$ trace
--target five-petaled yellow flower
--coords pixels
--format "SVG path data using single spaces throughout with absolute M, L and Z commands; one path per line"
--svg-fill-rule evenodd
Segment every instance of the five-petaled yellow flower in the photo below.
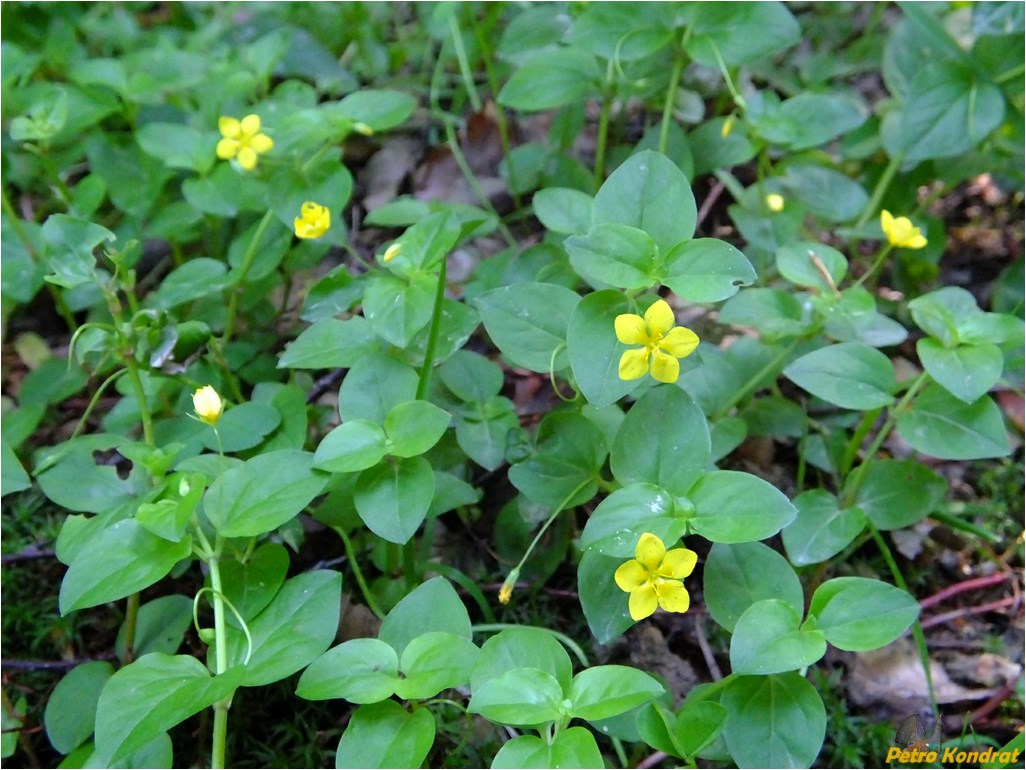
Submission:
M 768 208 L 771 212 L 777 213 L 783 210 L 785 206 L 785 200 L 783 196 L 777 193 L 766 194 L 765 201 Z
M 225 160 L 235 158 L 243 169 L 250 171 L 255 168 L 259 154 L 265 153 L 272 149 L 273 141 L 268 135 L 261 133 L 261 121 L 257 114 L 249 114 L 241 120 L 231 117 L 223 116 L 219 118 L 218 127 L 223 138 L 217 143 L 216 152 L 218 158 Z
M 301 216 L 294 218 L 294 230 L 297 237 L 301 239 L 311 239 L 321 237 L 330 228 L 330 213 L 327 208 L 312 201 L 302 203 Z
M 926 246 L 928 242 L 920 228 L 913 225 L 908 217 L 894 217 L 888 210 L 882 210 L 880 217 L 881 227 L 889 242 L 893 246 L 914 249 L 920 249 Z
M 658 607 L 670 612 L 685 613 L 690 607 L 690 597 L 682 582 L 693 570 L 697 562 L 697 553 L 686 548 L 678 548 L 667 551 L 661 539 L 654 534 L 645 532 L 641 537 L 636 547 L 636 558 L 625 562 L 615 571 L 615 581 L 620 589 L 629 593 L 629 613 L 636 622 L 653 614 Z
M 685 327 L 676 327 L 673 311 L 664 300 L 659 299 L 646 310 L 644 317 L 634 314 L 622 314 L 617 316 L 614 323 L 616 335 L 619 341 L 625 344 L 642 345 L 642 348 L 624 352 L 619 363 L 619 375 L 621 379 L 631 380 L 643 377 L 649 370 L 656 381 L 673 384 L 678 379 L 680 370 L 679 359 L 690 355 L 698 346 L 699 338 L 693 331 Z
M 224 405 L 216 390 L 212 386 L 208 385 L 195 391 L 192 398 L 194 410 L 198 418 L 203 422 L 212 426 L 216 424 L 222 413 Z

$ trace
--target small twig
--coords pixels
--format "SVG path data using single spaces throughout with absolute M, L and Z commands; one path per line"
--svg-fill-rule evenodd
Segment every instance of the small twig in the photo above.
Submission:
M 306 403 L 309 404 L 314 402 L 323 395 L 339 383 L 343 378 L 345 369 L 339 369 L 317 379 L 306 397 Z
M 1008 573 L 998 573 L 989 576 L 971 579 L 948 587 L 924 599 L 920 603 L 921 609 L 926 609 L 947 599 L 957 594 L 1003 583 L 1011 577 Z
M 703 625 L 703 615 L 696 612 L 694 626 L 695 634 L 701 651 L 705 660 L 708 669 L 714 681 L 720 681 L 723 676 L 706 637 Z
M 969 715 L 969 722 L 974 725 L 980 720 L 988 715 L 1004 703 L 1015 691 L 1015 681 L 1007 683 L 999 689 L 996 693 Z
M 696 225 L 696 230 L 699 229 L 725 188 L 723 181 L 717 181 L 704 201 L 697 214 Z
M 669 756 L 667 753 L 661 751 L 657 751 L 640 761 L 636 766 L 638 769 L 649 768 L 653 768 Z
M 3 555 L 0 559 L 0 564 L 5 565 L 21 561 L 25 561 L 43 558 L 50 558 L 55 556 L 55 551 L 51 550 L 40 550 L 39 545 L 31 545 L 21 551 L 13 554 Z
M 6 659 L 0 660 L 0 668 L 7 669 L 30 671 L 39 670 L 49 670 L 58 671 L 69 670 L 81 664 L 96 661 L 108 661 L 116 659 L 114 653 L 109 653 L 90 658 L 55 661 L 39 661 L 15 659 Z
M 944 623 L 962 617 L 1000 610 L 1017 605 L 1019 600 L 1015 597 L 1006 597 L 1006 598 L 985 604 L 972 607 L 968 607 L 935 616 L 920 622 L 923 629 Z

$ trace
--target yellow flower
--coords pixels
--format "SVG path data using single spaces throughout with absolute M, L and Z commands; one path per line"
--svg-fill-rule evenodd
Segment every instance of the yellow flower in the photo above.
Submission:
M 302 203 L 301 216 L 294 219 L 294 228 L 296 236 L 301 239 L 311 239 L 321 237 L 330 228 L 330 214 L 327 208 L 312 201 Z
M 697 348 L 700 339 L 693 331 L 685 327 L 674 327 L 675 319 L 672 310 L 664 300 L 658 299 L 646 312 L 644 317 L 634 314 L 622 314 L 617 316 L 614 323 L 616 335 L 619 341 L 625 344 L 640 345 L 645 347 L 624 352 L 619 363 L 619 375 L 621 379 L 630 380 L 642 377 L 650 370 L 654 380 L 665 383 L 674 383 L 678 379 L 680 367 L 678 359 L 688 356 Z
M 520 572 L 519 568 L 514 568 L 509 574 L 499 590 L 498 599 L 501 605 L 507 605 L 511 598 L 515 584 L 519 577 Z
M 212 386 L 207 385 L 200 389 L 196 390 L 192 397 L 194 410 L 198 418 L 203 422 L 212 426 L 216 424 L 222 413 L 224 404 L 216 391 Z
M 889 242 L 893 246 L 914 249 L 920 249 L 926 246 L 928 242 L 918 227 L 914 226 L 908 217 L 893 217 L 889 211 L 882 209 L 880 220 L 882 229 Z
M 777 213 L 783 210 L 785 205 L 785 200 L 782 195 L 775 193 L 771 193 L 766 196 L 765 201 L 767 206 L 771 212 Z
M 401 243 L 392 243 L 384 253 L 382 261 L 386 263 L 397 257 L 401 250 Z
M 692 572 L 697 562 L 697 554 L 689 549 L 679 548 L 666 551 L 664 543 L 655 534 L 645 532 L 641 537 L 636 547 L 636 558 L 625 562 L 615 571 L 615 581 L 620 589 L 629 593 L 629 613 L 636 622 L 653 614 L 658 607 L 670 612 L 684 613 L 690 608 L 689 592 L 684 588 L 682 580 Z
M 225 160 L 235 158 L 243 169 L 249 171 L 254 169 L 257 163 L 258 155 L 268 152 L 273 146 L 273 142 L 269 136 L 260 132 L 262 122 L 257 114 L 249 114 L 241 120 L 225 116 L 220 117 L 218 122 L 219 130 L 223 138 L 217 143 L 216 152 L 218 158 Z

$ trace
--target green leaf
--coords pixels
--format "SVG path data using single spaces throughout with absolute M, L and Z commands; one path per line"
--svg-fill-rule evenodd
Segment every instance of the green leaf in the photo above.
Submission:
M 622 353 L 628 348 L 619 342 L 615 334 L 614 321 L 617 315 L 631 313 L 635 310 L 620 291 L 607 290 L 594 292 L 580 301 L 570 320 L 566 335 L 570 363 L 576 381 L 583 394 L 590 404 L 600 408 L 613 403 L 637 388 L 643 380 L 622 380 L 619 376 L 619 361 Z
M 157 306 L 163 309 L 171 309 L 178 306 L 221 291 L 228 286 L 226 264 L 222 261 L 204 257 L 197 257 L 176 268 L 163 279 L 154 295 Z
M 352 367 L 370 351 L 378 346 L 370 325 L 361 315 L 343 321 L 333 318 L 323 318 L 304 330 L 297 339 L 287 345 L 278 362 L 278 368 L 330 369 Z
M 572 663 L 566 650 L 551 634 L 540 628 L 521 627 L 506 629 L 486 641 L 482 646 L 470 678 L 471 690 L 476 691 L 486 682 L 501 675 L 509 670 L 519 668 L 533 668 L 551 675 L 558 683 L 562 692 L 569 692 L 572 678 Z
M 950 393 L 966 403 L 973 403 L 989 391 L 1000 379 L 1004 366 L 1004 357 L 1001 350 L 996 344 L 988 343 L 969 345 L 963 344 L 953 348 L 945 347 L 938 339 L 922 338 L 917 343 L 917 352 L 927 373 Z
M 338 112 L 358 122 L 364 123 L 377 132 L 385 131 L 397 127 L 412 115 L 417 102 L 411 95 L 396 90 L 386 89 L 361 89 L 344 97 L 338 104 Z
M 475 301 L 486 330 L 497 347 L 514 365 L 540 372 L 559 371 L 567 366 L 566 352 L 557 352 L 566 345 L 568 323 L 581 298 L 576 293 L 564 287 L 545 283 L 525 283 L 506 286 L 478 296 Z
M 497 395 L 483 404 L 477 404 L 477 413 L 465 412 L 456 419 L 456 438 L 460 447 L 470 459 L 489 470 L 497 469 L 506 459 L 506 442 L 510 431 L 520 427 L 520 421 L 510 400 Z
M 740 292 L 729 300 L 721 309 L 719 319 L 723 323 L 755 328 L 771 341 L 779 338 L 804 334 L 811 324 L 803 312 L 802 306 L 794 296 L 782 290 L 767 288 L 748 288 Z
M 755 60 L 789 47 L 800 41 L 801 34 L 798 22 L 784 4 L 779 2 L 735 2 L 730 4 L 710 3 L 693 6 L 693 34 L 687 46 L 687 52 L 693 59 L 706 66 L 716 68 L 721 60 L 727 66 L 733 66 Z
M 942 459 L 963 460 L 1002 457 L 1009 453 L 1009 442 L 1000 410 L 987 395 L 969 405 L 950 395 L 944 388 L 934 384 L 924 389 L 911 408 L 898 418 L 897 431 L 916 450 Z
M 606 719 L 626 712 L 664 694 L 664 688 L 657 680 L 644 672 L 628 666 L 606 665 L 591 667 L 574 676 L 569 697 L 572 703 L 572 716 L 591 721 Z
M 440 379 L 451 392 L 463 401 L 483 403 L 497 395 L 503 386 L 504 377 L 501 368 L 485 357 L 469 350 L 459 350 L 444 362 L 437 370 Z
M 898 638 L 919 616 L 919 603 L 906 592 L 896 587 L 875 579 L 849 577 L 832 579 L 818 586 L 811 600 L 807 619 L 804 625 L 822 632 L 830 643 L 842 650 L 859 652 L 883 647 Z
M 69 754 L 93 735 L 97 705 L 102 689 L 114 673 L 113 665 L 104 661 L 91 661 L 77 666 L 67 673 L 57 684 L 47 701 L 44 716 L 46 732 L 52 746 L 62 754 Z
M 623 559 L 634 558 L 637 544 L 643 534 L 650 531 L 668 545 L 677 541 L 687 530 L 687 519 L 680 515 L 671 494 L 659 487 L 645 483 L 636 483 L 615 491 L 601 502 L 589 517 L 581 536 L 580 548 Z
M 593 226 L 585 236 L 572 236 L 564 242 L 572 266 L 579 275 L 594 286 L 601 287 L 608 285 L 635 291 L 649 288 L 658 281 L 658 250 L 654 241 L 644 231 L 622 224 L 603 223 Z
M 679 244 L 668 252 L 665 259 L 665 273 L 662 282 L 682 298 L 692 302 L 701 303 L 722 301 L 735 295 L 740 287 L 750 285 L 757 277 L 754 269 L 748 259 L 732 245 L 714 238 L 701 238 Z
M 342 578 L 340 573 L 329 570 L 315 570 L 287 580 L 265 609 L 248 624 L 253 643 L 252 652 L 245 666 L 244 684 L 251 687 L 268 684 L 281 680 L 306 666 L 328 648 L 335 638 L 341 603 Z M 228 659 L 234 663 L 242 663 L 246 658 L 248 643 L 240 629 L 228 628 Z
M 810 768 L 821 750 L 826 728 L 826 716 L 823 701 L 813 685 L 794 672 L 767 676 L 739 676 L 730 680 L 721 697 L 721 703 L 729 713 L 723 734 L 731 756 L 740 768 Z
M 345 220 L 338 214 L 349 201 L 353 186 L 353 179 L 349 170 L 337 157 L 328 155 L 318 159 L 311 168 L 290 164 L 276 170 L 270 178 L 267 199 L 279 222 L 291 231 L 294 231 L 294 219 L 300 216 L 303 204 L 309 200 L 326 205 L 331 213 L 329 229 L 321 236 L 319 243 L 338 245 L 345 244 L 346 233 Z
M 421 634 L 409 642 L 401 656 L 400 669 L 405 677 L 397 683 L 396 693 L 402 700 L 413 700 L 431 698 L 443 690 L 467 685 L 480 650 L 470 641 L 460 636 L 446 632 L 430 631 Z
M 892 530 L 911 526 L 929 515 L 936 509 L 947 493 L 947 482 L 925 465 L 911 460 L 872 460 L 855 495 L 854 504 L 860 508 L 879 530 Z
M 708 424 L 701 410 L 685 391 L 675 387 L 657 386 L 641 397 L 631 408 L 616 434 L 610 457 L 610 467 L 615 478 L 623 485 L 641 482 L 654 484 L 677 496 L 685 496 L 695 481 L 709 468 L 711 446 Z M 667 415 L 673 415 L 673 420 L 667 420 Z
M 211 168 L 216 161 L 215 148 L 216 142 L 212 134 L 202 132 L 190 126 L 176 123 L 150 122 L 136 129 L 135 136 L 136 140 L 145 153 L 171 168 L 191 170 L 203 174 Z
M 714 544 L 705 562 L 703 578 L 704 597 L 710 614 L 716 622 L 728 631 L 733 631 L 741 615 L 756 602 L 766 599 L 779 599 L 799 613 L 804 609 L 804 596 L 801 584 L 794 570 L 781 555 L 763 543 L 753 542 L 733 545 Z
M 614 578 L 615 571 L 625 561 L 621 558 L 607 556 L 595 551 L 587 551 L 582 555 L 578 570 L 579 598 L 591 632 L 600 644 L 606 644 L 620 635 L 636 622 L 630 616 L 628 606 L 628 594 L 622 591 L 616 584 Z
M 404 348 L 416 334 L 427 326 L 431 319 L 437 278 L 420 273 L 412 275 L 409 282 L 388 274 L 377 275 L 368 280 L 363 300 L 364 314 L 376 334 L 393 345 Z
M 0 497 L 32 487 L 32 482 L 13 449 L 5 440 L 0 445 L 2 449 L 2 455 L 0 463 Z
M 532 203 L 535 215 L 548 230 L 555 233 L 570 235 L 582 235 L 588 232 L 592 223 L 592 215 L 593 197 L 576 189 L 564 188 L 547 188 L 534 193 Z
M 861 185 L 844 174 L 833 169 L 817 165 L 796 163 L 788 166 L 780 183 L 787 194 L 795 199 L 815 215 L 832 222 L 846 222 L 856 219 L 868 203 L 869 197 Z
M 45 248 L 45 259 L 53 274 L 46 277 L 48 281 L 66 288 L 73 288 L 94 281 L 96 262 L 94 251 L 98 245 L 116 240 L 115 234 L 101 226 L 63 214 L 55 214 L 48 217 L 42 228 L 41 233 Z
M 124 519 L 102 531 L 88 543 L 89 547 L 78 552 L 62 582 L 59 603 L 62 616 L 74 610 L 94 606 L 122 598 L 152 585 L 169 573 L 176 563 L 191 556 L 192 540 L 189 535 L 176 543 L 165 540 L 150 533 L 133 519 Z
M 329 650 L 313 661 L 300 677 L 296 692 L 298 696 L 309 700 L 344 699 L 357 704 L 376 703 L 392 696 L 399 681 L 398 673 L 399 659 L 394 649 L 387 643 L 377 639 L 359 638 L 348 641 Z
M 365 356 L 354 363 L 344 379 L 339 394 L 339 411 L 343 421 L 362 419 L 382 424 L 390 410 L 397 404 L 415 399 L 418 382 L 417 372 L 411 367 L 383 353 L 375 353 Z
M 595 57 L 576 48 L 558 48 L 531 60 L 516 70 L 498 94 L 497 101 L 501 106 L 528 112 L 535 112 L 575 104 L 582 104 L 597 93 L 601 75 Z
M 797 286 L 814 288 L 820 292 L 833 292 L 847 274 L 848 262 L 842 253 L 832 247 L 817 243 L 804 241 L 790 243 L 777 250 L 776 255 L 777 269 L 783 277 Z M 823 266 L 830 277 L 832 284 L 828 284 L 823 274 L 817 267 L 817 262 Z
M 335 764 L 335 768 L 420 768 L 433 744 L 435 735 L 435 722 L 430 709 L 423 708 L 410 713 L 395 701 L 387 700 L 379 703 L 363 705 L 354 712 L 339 743 Z
M 177 652 L 193 619 L 192 613 L 193 603 L 189 597 L 174 594 L 155 599 L 140 606 L 137 616 L 133 652 L 135 659 L 150 653 L 158 652 L 171 655 Z M 125 636 L 126 626 L 122 624 L 115 642 L 115 653 L 122 662 L 126 660 Z
M 823 657 L 826 651 L 826 643 L 823 633 L 815 630 L 798 630 L 802 615 L 791 604 L 775 599 L 763 599 L 749 606 L 735 624 L 730 645 L 730 658 L 732 671 L 736 674 L 773 674 L 800 669 L 811 665 Z
M 384 430 L 389 443 L 387 449 L 390 455 L 406 458 L 424 454 L 437 443 L 448 428 L 451 418 L 449 413 L 430 402 L 421 400 L 400 403 L 391 409 L 384 422 Z
M 323 438 L 314 455 L 313 463 L 315 468 L 333 473 L 355 472 L 369 468 L 377 464 L 386 455 L 386 436 L 381 427 L 367 420 L 350 420 L 333 429 Z
M 822 488 L 804 491 L 793 500 L 798 513 L 796 519 L 782 531 L 782 540 L 789 559 L 795 566 L 804 566 L 825 561 L 840 552 L 864 529 L 866 513 L 858 507 L 840 508 L 837 498 Z
M 795 518 L 797 511 L 786 496 L 766 481 L 747 473 L 732 471 L 713 471 L 702 476 L 690 490 L 688 496 L 695 506 L 695 515 L 690 521 L 691 530 L 716 543 L 744 543 L 764 539 L 775 534 Z
M 541 770 L 549 768 L 597 768 L 605 766 L 592 732 L 583 727 L 575 726 L 560 731 L 555 737 L 551 744 L 534 735 L 522 735 L 504 743 L 490 765 L 492 769 L 505 768 L 512 770 L 535 768 Z
M 398 254 L 388 264 L 388 269 L 411 278 L 433 278 L 437 273 L 439 264 L 453 248 L 460 238 L 464 221 L 450 209 L 415 217 L 411 226 L 392 244 L 399 248 Z M 475 214 L 474 221 L 479 218 Z
M 784 375 L 812 394 L 843 408 L 857 410 L 869 410 L 891 405 L 894 401 L 893 392 L 898 388 L 893 366 L 885 354 L 862 343 L 840 343 L 816 350 L 801 357 L 784 369 Z
M 272 405 L 252 402 L 247 402 L 226 410 L 216 425 L 221 443 L 212 431 L 204 431 L 202 435 L 204 445 L 215 451 L 237 452 L 255 447 L 259 444 L 281 424 L 282 416 Z
M 410 642 L 421 634 L 431 631 L 447 632 L 469 641 L 472 637 L 470 618 L 463 602 L 447 580 L 441 577 L 435 577 L 413 590 L 392 609 L 382 623 L 378 638 L 392 646 L 400 658 Z
M 606 456 L 605 440 L 599 428 L 584 416 L 565 412 L 549 413 L 542 422 L 537 435 L 537 451 L 527 460 L 511 467 L 508 474 L 510 482 L 527 497 L 551 510 L 579 505 L 593 497 L 597 490 L 597 477 Z
M 593 221 L 595 225 L 607 223 L 626 225 L 644 231 L 653 239 L 662 254 L 666 254 L 679 243 L 691 239 L 694 233 L 697 216 L 695 200 L 688 180 L 677 166 L 665 156 L 653 151 L 645 151 L 630 157 L 610 175 L 596 194 L 593 206 Z
M 241 665 L 213 678 L 206 668 L 192 656 L 151 653 L 121 669 L 108 680 L 99 698 L 96 713 L 96 753 L 92 761 L 99 766 L 106 766 L 132 753 L 160 734 L 216 702 L 230 696 L 242 682 L 244 671 Z
M 434 476 L 430 464 L 422 457 L 412 457 L 381 463 L 361 472 L 356 483 L 354 502 L 360 517 L 371 531 L 388 541 L 401 544 L 409 541 L 423 522 L 434 495 Z
M 513 726 L 526 726 L 537 725 L 557 720 L 561 715 L 560 708 L 564 696 L 559 684 L 549 673 L 533 668 L 515 668 L 485 682 L 475 690 L 467 707 L 469 713 L 482 715 L 488 720 L 501 724 Z
M 819 93 L 805 92 L 784 101 L 776 110 L 771 111 L 769 119 L 763 116 L 756 123 L 756 129 L 763 138 L 786 146 L 793 150 L 801 150 L 819 146 L 863 124 L 869 115 L 869 111 L 860 99 L 849 93 Z
M 1004 116 L 1004 99 L 1000 89 L 991 82 L 978 79 L 977 73 L 962 64 L 949 61 L 932 61 L 920 69 L 911 84 L 900 113 L 900 135 L 897 141 L 897 149 L 905 155 L 905 162 L 910 164 L 929 159 L 938 159 L 958 156 L 970 150 L 1001 124 Z
M 262 535 L 284 524 L 298 514 L 321 492 L 327 481 L 327 475 L 312 468 L 313 454 L 292 450 L 282 450 L 256 456 L 241 466 L 228 471 L 217 478 L 208 490 L 204 500 L 206 516 L 223 537 L 248 537 Z
M 244 563 L 232 560 L 223 560 L 220 565 L 223 594 L 248 622 L 267 606 L 280 589 L 285 579 L 289 565 L 288 553 L 283 545 L 279 543 L 268 542 L 258 547 Z M 238 622 L 229 611 L 227 618 L 228 624 L 238 627 Z

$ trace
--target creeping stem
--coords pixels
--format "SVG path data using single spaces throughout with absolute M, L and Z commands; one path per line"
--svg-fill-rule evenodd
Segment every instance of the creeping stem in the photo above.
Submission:
M 446 281 L 446 264 L 447 260 L 444 255 L 441 259 L 432 315 L 430 323 L 429 334 L 424 360 L 416 393 L 416 399 L 420 400 L 424 399 L 427 393 L 432 368 L 437 346 L 437 339 L 439 333 Z

